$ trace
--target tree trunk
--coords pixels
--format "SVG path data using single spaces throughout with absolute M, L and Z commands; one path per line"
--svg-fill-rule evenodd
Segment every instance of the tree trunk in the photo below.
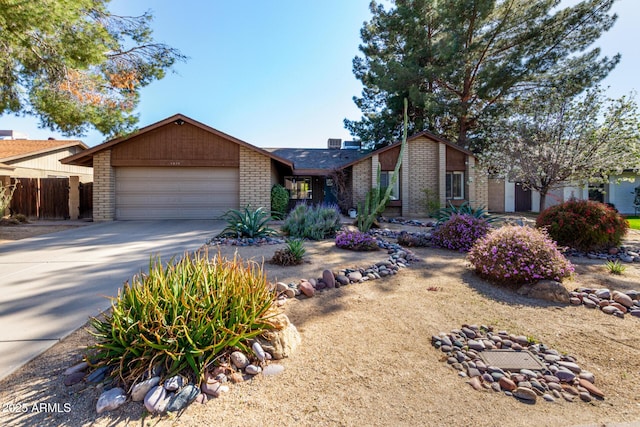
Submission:
M 541 190 L 543 191 L 539 191 L 540 199 L 539 208 L 539 212 L 542 212 L 546 207 L 546 202 L 547 190 Z

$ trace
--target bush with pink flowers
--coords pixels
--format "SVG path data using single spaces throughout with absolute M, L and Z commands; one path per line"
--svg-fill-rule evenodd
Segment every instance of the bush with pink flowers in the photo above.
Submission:
M 558 250 L 554 241 L 543 230 L 522 226 L 503 226 L 488 233 L 485 237 L 478 240 L 468 254 L 468 259 L 474 267 L 477 274 L 490 281 L 502 284 L 517 284 L 530 283 L 545 279 L 560 281 L 564 278 L 571 276 L 574 271 L 574 267 Z
M 336 245 L 340 248 L 361 251 L 367 251 L 378 250 L 377 240 L 372 236 L 370 234 L 358 231 L 342 231 L 337 234 L 335 241 Z
M 437 247 L 464 252 L 468 252 L 476 241 L 478 239 L 485 236 L 492 226 L 488 223 L 486 219 L 480 218 L 467 214 L 452 214 L 448 220 L 438 226 L 432 233 L 432 244 Z

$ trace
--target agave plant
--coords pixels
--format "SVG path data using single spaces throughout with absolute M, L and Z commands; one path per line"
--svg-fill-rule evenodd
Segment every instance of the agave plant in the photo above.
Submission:
M 261 207 L 254 210 L 248 205 L 243 210 L 237 210 L 233 209 L 228 211 L 224 214 L 223 219 L 227 221 L 228 225 L 217 237 L 246 237 L 250 238 L 263 237 L 278 234 L 275 229 L 268 227 L 268 223 L 273 219 L 269 213 Z
M 485 207 L 480 207 L 474 208 L 466 201 L 459 206 L 454 206 L 449 200 L 449 207 L 441 208 L 435 215 L 438 224 L 441 224 L 447 221 L 454 215 L 468 215 L 479 219 L 483 219 L 488 223 L 492 223 L 498 221 L 498 217 L 491 215 Z

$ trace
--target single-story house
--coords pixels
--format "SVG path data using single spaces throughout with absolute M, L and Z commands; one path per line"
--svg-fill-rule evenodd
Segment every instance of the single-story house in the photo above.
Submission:
M 552 190 L 547 194 L 546 208 L 572 199 L 585 200 L 595 200 L 613 205 L 623 215 L 633 215 L 640 212 L 640 206 L 635 206 L 635 188 L 640 186 L 640 178 L 637 173 L 629 171 L 619 175 L 611 176 L 606 184 L 569 184 Z M 527 188 L 520 183 L 499 179 L 489 178 L 489 197 L 488 206 L 491 212 L 540 212 L 540 197 L 539 192 Z
M 77 140 L 34 140 L 26 139 L 26 135 L 19 134 L 14 131 L 0 131 L 0 185 L 8 186 L 19 181 L 23 185 L 27 182 L 33 183 L 24 187 L 18 186 L 18 190 L 14 195 L 11 208 L 4 212 L 0 212 L 0 215 L 10 214 L 17 203 L 20 210 L 16 213 L 23 213 L 30 217 L 53 218 L 79 218 L 82 203 L 80 201 L 80 184 L 93 182 L 93 168 L 60 163 L 61 159 L 80 153 L 88 148 L 85 144 Z
M 378 166 L 380 166 L 383 185 L 388 180 L 400 151 L 400 142 L 371 152 L 355 149 L 341 149 L 332 144 L 326 149 L 260 148 L 226 134 L 181 114 L 177 114 L 127 136 L 109 141 L 61 160 L 63 164 L 94 167 L 94 220 L 177 219 L 183 218 L 202 219 L 218 218 L 230 209 L 247 206 L 270 208 L 270 193 L 273 185 L 280 184 L 287 188 L 294 202 L 320 203 L 336 201 L 334 176 L 338 171 L 345 180 L 343 190 L 348 191 L 355 206 L 376 183 Z M 487 180 L 475 169 L 475 158 L 472 153 L 432 134 L 423 132 L 409 138 L 399 179 L 393 191 L 394 198 L 389 209 L 391 214 L 406 216 L 425 215 L 423 188 L 427 188 L 437 194 L 441 203 L 471 201 L 480 205 L 487 205 Z
M 0 131 L 0 176 L 26 178 L 45 178 L 79 176 L 80 182 L 91 182 L 93 178 L 93 169 L 88 167 L 64 164 L 60 163 L 61 159 L 80 153 L 88 148 L 83 142 L 76 140 L 57 140 L 53 139 L 43 140 L 15 139 L 9 136 L 5 139 L 1 139 L 4 134 L 10 135 L 9 131 Z

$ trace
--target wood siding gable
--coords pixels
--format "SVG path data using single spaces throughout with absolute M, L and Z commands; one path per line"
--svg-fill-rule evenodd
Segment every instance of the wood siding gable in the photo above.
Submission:
M 149 131 L 135 136 L 130 139 L 114 146 L 111 152 L 111 165 L 115 167 L 122 166 L 180 166 L 203 167 L 239 167 L 240 149 L 237 143 L 188 123 L 180 125 L 169 123 Z

